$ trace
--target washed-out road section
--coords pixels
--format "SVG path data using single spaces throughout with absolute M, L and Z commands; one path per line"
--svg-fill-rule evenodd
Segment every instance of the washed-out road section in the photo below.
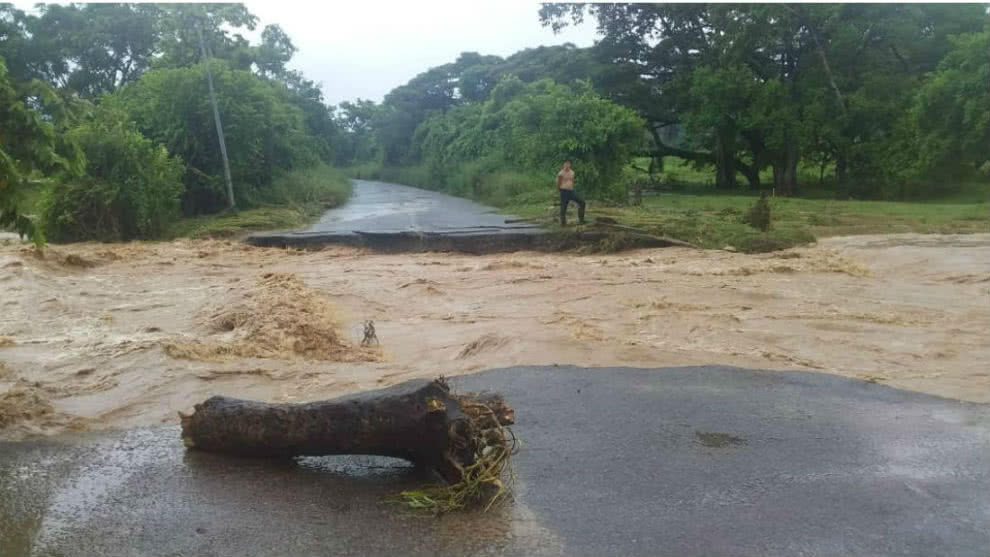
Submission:
M 0 555 L 77 556 L 391 555 L 746 556 L 986 556 L 990 538 L 990 405 L 950 400 L 826 374 L 711 367 L 648 369 L 620 368 L 592 369 L 560 366 L 507 368 L 453 379 L 455 390 L 498 390 L 515 407 L 522 448 L 514 460 L 516 498 L 489 512 L 456 513 L 436 518 L 411 517 L 382 501 L 403 489 L 419 486 L 425 479 L 400 461 L 363 457 L 306 458 L 295 461 L 252 460 L 183 450 L 177 426 L 141 429 L 64 441 L 51 440 L 0 444 Z

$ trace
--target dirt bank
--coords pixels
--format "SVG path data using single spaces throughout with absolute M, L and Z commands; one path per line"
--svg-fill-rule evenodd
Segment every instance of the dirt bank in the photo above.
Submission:
M 960 236 L 869 236 L 829 239 L 814 247 L 758 256 L 674 248 L 591 256 L 526 253 L 481 256 L 437 254 L 381 255 L 343 247 L 310 252 L 206 241 L 137 244 L 56 246 L 41 257 L 21 245 L 0 246 L 0 437 L 14 438 L 69 429 L 126 427 L 178 421 L 176 413 L 214 393 L 277 401 L 303 401 L 388 385 L 414 377 L 453 375 L 517 364 L 553 364 L 654 366 L 716 363 L 751 367 L 824 371 L 964 400 L 990 402 L 990 234 Z M 381 351 L 360 348 L 364 320 L 374 320 Z M 175 347 L 202 347 L 187 354 Z

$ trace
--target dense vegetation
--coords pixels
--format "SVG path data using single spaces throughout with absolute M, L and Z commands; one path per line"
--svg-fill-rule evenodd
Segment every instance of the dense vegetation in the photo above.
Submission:
M 460 195 L 493 197 L 500 193 L 509 196 L 523 192 L 517 190 L 501 192 L 478 190 L 475 177 L 505 167 L 529 170 L 549 176 L 557 170 L 563 153 L 570 158 L 581 172 L 584 187 L 590 194 L 602 197 L 615 197 L 614 186 L 621 174 L 623 163 L 629 160 L 641 138 L 641 120 L 631 111 L 601 98 L 585 82 L 578 82 L 572 87 L 557 84 L 548 79 L 526 85 L 513 75 L 500 81 L 485 102 L 462 105 L 432 116 L 417 127 L 413 142 L 419 150 L 418 155 L 427 166 L 431 181 Z
M 80 147 L 85 157 L 86 171 L 54 182 L 42 195 L 43 228 L 51 240 L 66 241 L 83 238 L 109 239 L 147 238 L 159 236 L 171 220 L 179 214 L 179 202 L 183 191 L 182 176 L 184 168 L 181 158 L 170 156 L 165 147 L 155 143 L 140 133 L 124 114 L 99 109 L 96 116 L 67 131 L 66 140 Z
M 985 182 L 990 169 L 990 22 L 984 5 L 550 4 L 539 10 L 543 24 L 557 29 L 590 16 L 597 20 L 601 41 L 586 50 L 569 45 L 525 50 L 507 58 L 465 53 L 454 62 L 428 70 L 388 94 L 380 106 L 368 101 L 342 104 L 342 114 L 355 124 L 342 128 L 352 148 L 340 163 L 355 165 L 355 174 L 394 178 L 500 203 L 544 195 L 552 185 L 551 163 L 572 157 L 592 197 L 623 198 L 630 183 L 663 181 L 666 167 L 693 166 L 715 190 L 774 190 L 777 195 L 826 194 L 834 198 L 911 199 L 944 197 L 966 183 Z M 510 89 L 527 108 L 501 113 L 500 96 Z M 541 88 L 575 100 L 561 112 L 562 101 L 539 102 Z M 641 121 L 639 134 L 627 133 L 631 110 Z M 622 131 L 600 128 L 599 123 L 617 118 Z M 638 174 L 627 165 L 634 154 L 642 155 Z
M 554 30 L 589 17 L 596 20 L 601 39 L 590 49 L 568 45 L 526 49 L 506 58 L 464 52 L 454 62 L 431 68 L 390 92 L 381 103 L 361 99 L 328 107 L 317 85 L 285 67 L 296 47 L 277 25 L 268 25 L 255 45 L 239 33 L 256 28 L 257 19 L 239 4 L 170 5 L 132 4 L 41 5 L 32 15 L 0 3 L 0 226 L 59 240 L 153 238 L 188 230 L 292 223 L 347 196 L 349 185 L 330 165 L 349 168 L 351 174 L 438 189 L 523 211 L 553 197 L 553 174 L 563 158 L 574 161 L 580 189 L 591 198 L 621 205 L 644 187 L 756 195 L 771 188 L 776 196 L 811 196 L 838 199 L 942 199 L 985 188 L 990 169 L 990 18 L 984 5 L 756 4 L 548 4 L 533 15 Z M 207 61 L 217 90 L 238 208 L 265 207 L 264 212 L 207 224 L 203 216 L 220 214 L 229 205 L 206 79 Z M 730 217 L 735 228 L 745 211 Z M 272 206 L 292 207 L 292 216 Z M 198 219 L 180 226 L 176 219 Z
M 350 189 L 345 177 L 325 166 L 334 160 L 334 144 L 339 128 L 332 107 L 326 105 L 317 85 L 285 67 L 296 47 L 276 24 L 264 28 L 259 45 L 251 45 L 238 31 L 255 29 L 257 19 L 241 5 L 192 5 L 106 4 L 41 5 L 35 14 L 0 5 L 0 226 L 12 226 L 21 233 L 61 241 L 88 239 L 117 240 L 166 236 L 178 218 L 217 213 L 228 208 L 221 156 L 209 95 L 206 63 L 210 66 L 229 156 L 235 203 L 242 208 L 276 205 L 298 207 L 298 214 L 343 201 Z

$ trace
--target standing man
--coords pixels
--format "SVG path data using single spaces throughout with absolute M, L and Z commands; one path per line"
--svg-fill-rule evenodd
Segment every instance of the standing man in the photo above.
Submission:
M 561 170 L 557 173 L 556 182 L 560 195 L 560 220 L 561 226 L 566 226 L 566 215 L 568 206 L 570 201 L 574 201 L 578 206 L 578 212 L 579 224 L 584 224 L 585 208 L 585 202 L 583 198 L 574 191 L 575 174 L 571 167 L 571 160 L 565 160 Z

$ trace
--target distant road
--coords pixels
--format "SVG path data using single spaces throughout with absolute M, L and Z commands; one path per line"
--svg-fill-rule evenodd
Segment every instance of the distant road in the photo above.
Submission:
M 526 229 L 532 226 L 505 225 L 506 216 L 497 214 L 496 209 L 467 200 L 432 191 L 401 185 L 353 179 L 354 188 L 352 197 L 342 206 L 329 210 L 320 220 L 304 232 L 345 233 L 356 231 L 373 233 L 404 232 L 408 231 L 441 233 L 475 231 L 490 227 L 494 229 Z

